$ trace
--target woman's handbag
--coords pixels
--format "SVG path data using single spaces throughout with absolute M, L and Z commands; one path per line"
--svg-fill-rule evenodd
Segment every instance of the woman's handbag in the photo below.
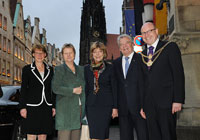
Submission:
M 89 136 L 89 129 L 88 125 L 82 125 L 81 134 L 81 139 L 79 140 L 91 140 Z

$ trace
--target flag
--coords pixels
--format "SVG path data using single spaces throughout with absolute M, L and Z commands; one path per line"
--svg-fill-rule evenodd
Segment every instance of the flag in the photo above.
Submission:
M 128 10 L 123 11 L 125 12 L 125 16 L 126 30 L 126 34 L 130 35 L 133 39 L 135 35 L 135 19 L 134 10 L 130 9 Z

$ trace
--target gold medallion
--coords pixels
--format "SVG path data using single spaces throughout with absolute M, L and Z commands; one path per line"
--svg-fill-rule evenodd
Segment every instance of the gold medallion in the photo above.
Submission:
M 139 53 L 141 54 L 143 63 L 147 65 L 148 67 L 152 66 L 152 65 L 157 59 L 160 55 L 161 53 L 168 44 L 172 42 L 167 42 L 165 45 L 158 50 L 152 55 L 153 54 L 145 55 L 143 53 Z M 145 58 L 148 58 L 148 62 L 145 61 Z M 154 56 L 154 60 L 153 58 Z
M 151 60 L 153 56 L 151 55 L 153 54 L 149 54 L 148 57 L 149 60 Z
M 148 67 L 152 66 L 153 63 L 152 60 L 149 60 L 147 63 L 147 65 Z

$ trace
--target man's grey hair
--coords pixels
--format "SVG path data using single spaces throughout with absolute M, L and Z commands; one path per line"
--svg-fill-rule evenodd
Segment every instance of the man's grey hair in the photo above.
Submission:
M 127 34 L 120 34 L 122 35 L 118 36 L 117 41 L 118 46 L 120 46 L 120 40 L 125 37 L 129 38 L 131 42 L 133 42 L 132 37 Z

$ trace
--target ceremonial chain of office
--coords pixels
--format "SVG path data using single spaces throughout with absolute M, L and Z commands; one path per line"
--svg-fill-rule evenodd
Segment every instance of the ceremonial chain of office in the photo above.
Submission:
M 152 55 L 153 54 L 147 55 L 149 56 L 142 54 L 144 53 L 139 53 L 141 54 L 143 63 L 145 63 L 148 67 L 152 66 L 152 65 L 159 56 L 165 47 L 170 43 L 172 42 L 167 42 L 166 44 L 155 53 Z M 144 58 L 148 58 L 148 62 L 145 61 Z M 152 62 L 152 58 L 155 56 L 156 56 L 153 61 Z

